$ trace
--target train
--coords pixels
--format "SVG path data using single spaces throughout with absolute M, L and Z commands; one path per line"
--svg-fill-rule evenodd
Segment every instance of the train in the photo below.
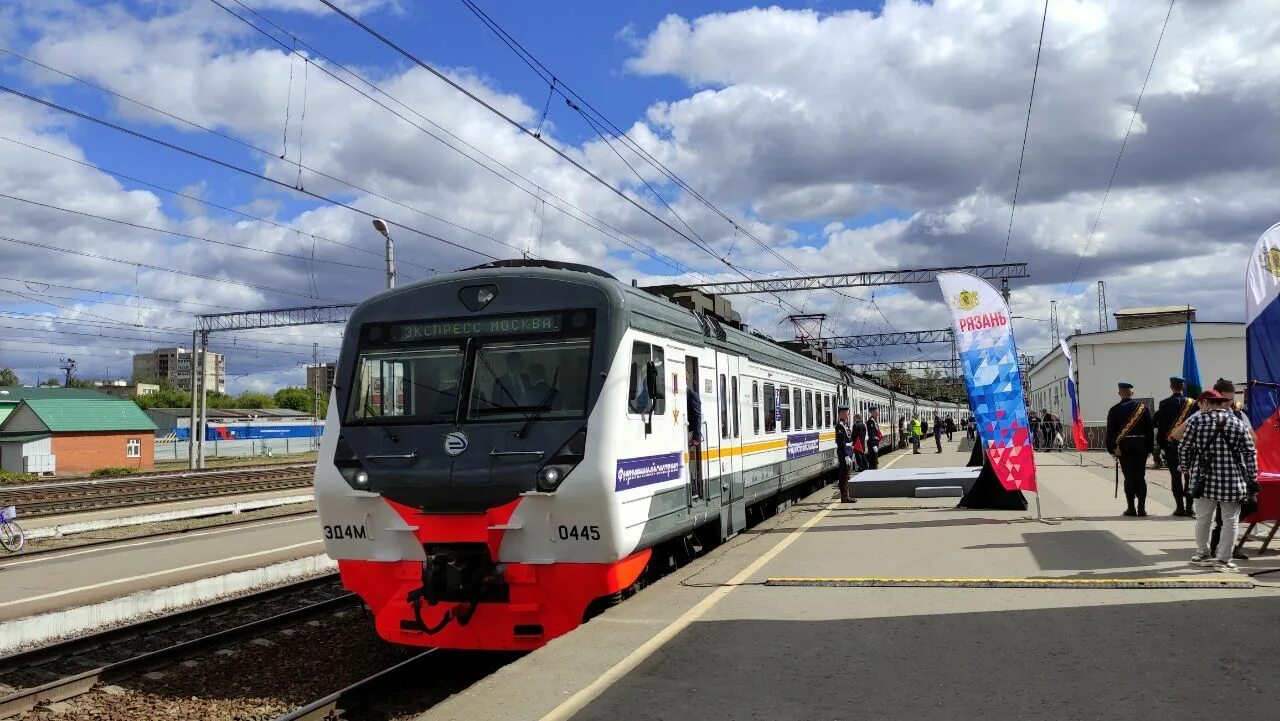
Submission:
M 355 307 L 346 326 L 315 472 L 314 488 L 326 553 L 337 561 L 342 583 L 367 603 L 379 636 L 395 644 L 481 650 L 530 650 L 572 630 L 637 587 L 659 548 L 693 539 L 727 540 L 747 527 L 749 510 L 774 509 L 795 491 L 829 480 L 836 465 L 834 422 L 840 404 L 862 413 L 877 405 L 890 440 L 899 415 L 939 413 L 959 420 L 968 408 L 897 394 L 849 371 L 583 265 L 515 259 L 490 263 L 384 291 Z M 690 424 L 690 407 L 701 405 L 701 420 Z

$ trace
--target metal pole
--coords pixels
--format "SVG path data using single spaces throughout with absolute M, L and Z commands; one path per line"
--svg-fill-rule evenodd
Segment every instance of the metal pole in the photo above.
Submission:
M 190 368 L 191 377 L 190 390 L 190 407 L 188 455 L 189 469 L 193 470 L 197 469 L 197 460 L 195 452 L 195 441 L 198 411 L 196 401 L 195 371 L 197 347 L 199 331 L 193 330 L 191 350 L 192 354 Z
M 388 232 L 385 237 L 386 239 L 386 266 L 387 288 L 391 289 L 395 287 L 395 277 L 396 273 L 394 263 L 394 245 L 392 239 Z
M 208 331 L 200 333 L 200 366 L 199 370 L 200 388 L 199 436 L 197 442 L 198 453 L 197 454 L 198 468 L 203 469 L 205 465 L 205 459 L 204 450 L 207 420 L 207 382 L 208 360 Z

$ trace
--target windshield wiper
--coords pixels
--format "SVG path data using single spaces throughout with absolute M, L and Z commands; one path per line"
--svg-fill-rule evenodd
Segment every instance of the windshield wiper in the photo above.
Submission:
M 520 439 L 526 438 L 528 432 L 534 423 L 540 419 L 544 411 L 548 410 L 552 402 L 559 390 L 555 380 L 546 396 L 533 413 L 528 418 L 526 422 L 515 436 Z

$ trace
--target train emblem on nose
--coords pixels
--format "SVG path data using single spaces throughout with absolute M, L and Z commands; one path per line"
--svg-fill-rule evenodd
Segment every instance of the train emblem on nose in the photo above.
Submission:
M 466 434 L 460 431 L 456 431 L 445 434 L 444 441 L 444 450 L 447 455 L 452 457 L 457 456 L 466 451 L 469 445 L 469 440 Z

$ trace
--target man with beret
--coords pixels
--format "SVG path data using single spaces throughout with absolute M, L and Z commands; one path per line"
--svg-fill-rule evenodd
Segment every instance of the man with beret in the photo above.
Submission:
M 1118 385 L 1118 395 L 1122 399 L 1109 410 L 1105 445 L 1108 452 L 1117 458 L 1123 475 L 1127 507 L 1124 516 L 1146 516 L 1145 502 L 1147 489 L 1145 480 L 1146 460 L 1154 448 L 1154 427 L 1151 414 L 1145 405 L 1133 399 L 1133 385 L 1121 381 Z
M 1192 506 L 1178 461 L 1179 443 L 1172 435 L 1174 429 L 1186 422 L 1195 409 L 1195 401 L 1187 397 L 1185 393 L 1186 384 L 1183 378 L 1175 376 L 1169 379 L 1172 394 L 1160 402 L 1154 418 L 1156 429 L 1156 441 L 1166 462 L 1171 478 L 1171 485 L 1176 507 L 1173 516 L 1193 516 Z

